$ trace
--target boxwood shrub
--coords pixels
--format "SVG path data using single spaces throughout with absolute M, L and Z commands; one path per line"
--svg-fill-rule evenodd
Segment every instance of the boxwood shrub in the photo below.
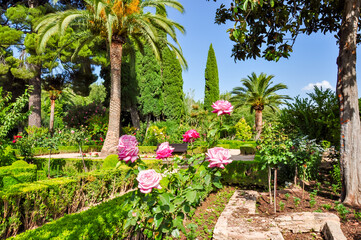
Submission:
M 242 186 L 252 186 L 254 185 L 258 187 L 264 188 L 267 186 L 268 176 L 267 168 L 262 170 L 263 163 L 259 161 L 257 156 L 254 161 L 234 161 L 226 167 L 224 172 L 222 176 L 224 183 L 230 184 L 234 184 Z
M 123 164 L 117 169 L 111 168 L 98 170 L 80 174 L 76 176 L 72 177 L 57 178 L 48 180 L 43 180 L 31 183 L 14 185 L 0 192 L 0 238 L 3 238 L 15 235 L 20 231 L 26 230 L 36 226 L 40 226 L 49 221 L 64 216 L 62 215 L 76 212 L 80 209 L 102 201 L 132 188 L 133 179 L 124 180 L 125 174 L 129 169 L 128 165 Z M 162 164 L 160 160 L 145 160 L 144 162 L 151 168 L 155 169 L 160 168 Z M 118 155 L 112 155 L 113 158 Z
M 0 167 L 0 191 L 3 187 L 4 189 L 16 184 L 23 183 L 27 183 L 32 182 L 37 180 L 37 166 L 32 164 L 28 164 L 28 163 L 22 160 L 17 160 L 19 161 L 15 161 L 12 165 L 4 167 Z

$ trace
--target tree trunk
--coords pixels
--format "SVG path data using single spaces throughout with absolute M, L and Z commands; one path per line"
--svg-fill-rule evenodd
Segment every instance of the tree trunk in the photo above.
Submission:
M 135 105 L 132 105 L 130 108 L 131 119 L 132 121 L 133 127 L 138 128 L 136 129 L 140 129 L 140 119 L 138 111 Z
M 337 94 L 339 102 L 340 112 L 341 135 L 340 140 L 340 159 L 342 186 L 341 201 L 348 206 L 361 207 L 361 133 L 359 112 L 358 99 L 358 90 L 356 80 L 356 39 L 358 24 L 358 18 L 360 14 L 360 0 L 345 0 L 344 10 L 344 14 L 339 34 L 340 39 L 339 54 L 337 61 L 338 68 L 337 89 Z
M 31 93 L 30 92 L 29 103 L 29 109 L 32 109 L 32 113 L 29 115 L 28 120 L 28 125 L 31 126 L 41 127 L 41 79 L 40 75 L 41 71 L 41 66 L 37 65 L 33 65 L 34 69 L 36 73 L 35 77 L 29 80 L 29 85 L 33 87 L 33 89 Z
M 51 103 L 51 109 L 50 116 L 49 129 L 50 133 L 53 133 L 54 123 L 55 107 L 55 99 L 52 98 L 50 99 Z
M 269 193 L 270 203 L 272 206 L 272 196 L 271 181 L 271 168 L 272 167 L 268 166 L 268 183 Z
M 111 86 L 109 114 L 109 120 L 108 129 L 104 143 L 101 152 L 101 156 L 105 156 L 116 153 L 116 147 L 118 143 L 120 135 L 120 128 L 121 106 L 121 68 L 122 58 L 123 42 L 119 40 L 114 40 L 111 42 L 110 51 L 111 77 Z
M 276 213 L 277 209 L 276 211 L 277 203 L 277 166 L 274 170 L 274 213 Z
M 262 110 L 256 110 L 255 117 L 255 121 L 256 133 L 255 140 L 258 140 L 260 137 L 262 130 Z

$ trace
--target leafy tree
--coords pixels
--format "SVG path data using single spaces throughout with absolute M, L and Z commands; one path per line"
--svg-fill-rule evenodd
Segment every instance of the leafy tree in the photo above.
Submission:
M 173 52 L 166 48 L 162 52 L 162 62 L 161 67 L 163 87 L 162 86 L 164 108 L 163 112 L 166 117 L 172 119 L 180 119 L 184 112 L 183 97 L 184 99 L 183 86 L 182 69 L 180 64 L 177 60 L 176 56 Z
M 121 103 L 121 69 L 123 49 L 126 44 L 133 45 L 138 45 L 138 49 L 143 49 L 144 43 L 148 44 L 154 52 L 156 57 L 159 57 L 159 50 L 157 42 L 158 38 L 158 31 L 166 32 L 177 43 L 175 28 L 184 33 L 184 28 L 180 25 L 163 16 L 143 11 L 147 7 L 153 7 L 165 10 L 166 5 L 182 12 L 183 8 L 181 4 L 174 0 L 151 0 L 147 1 L 131 0 L 104 1 L 102 0 L 86 0 L 87 6 L 85 10 L 69 10 L 48 15 L 40 22 L 37 28 L 41 34 L 39 50 L 43 51 L 49 38 L 56 33 L 63 33 L 70 23 L 77 27 L 81 40 L 85 43 L 91 40 L 89 36 L 99 36 L 106 39 L 109 49 L 111 72 L 111 89 L 109 119 L 109 125 L 107 135 L 102 150 L 102 156 L 116 151 L 116 146 L 118 142 L 120 131 Z M 178 58 L 181 62 L 185 63 L 181 53 L 177 48 L 168 42 L 167 45 L 176 52 Z
M 280 120 L 283 124 L 283 128 L 289 133 L 293 135 L 304 136 L 308 136 L 308 139 L 316 139 L 318 143 L 325 139 L 330 142 L 335 146 L 339 146 L 339 142 L 340 124 L 338 120 L 338 113 L 339 115 L 337 98 L 334 91 L 328 89 L 324 90 L 315 86 L 314 92 L 308 94 L 307 98 L 296 97 L 292 103 L 288 103 L 286 108 L 281 111 Z
M 329 33 L 336 33 L 337 42 L 339 46 L 339 55 L 337 59 L 338 70 L 337 81 L 337 95 L 339 103 L 341 129 L 340 136 L 340 154 L 341 172 L 343 185 L 341 199 L 344 204 L 361 207 L 361 180 L 360 176 L 361 172 L 361 134 L 360 118 L 357 113 L 359 112 L 356 76 L 356 49 L 361 37 L 358 33 L 360 29 L 359 25 L 361 0 L 329 1 L 306 0 L 284 1 L 277 1 L 273 0 L 263 1 L 234 0 L 228 9 L 223 5 L 217 10 L 216 23 L 224 23 L 228 20 L 235 21 L 234 27 L 229 29 L 230 37 L 235 43 L 233 50 L 233 56 L 239 60 L 249 58 L 263 57 L 268 60 L 278 60 L 282 57 L 289 57 L 293 44 L 301 33 L 309 35 L 315 32 Z M 267 45 L 264 50 L 261 46 Z
M 11 93 L 4 93 L 1 87 L 0 90 L 0 139 L 3 139 L 12 128 L 17 124 L 22 121 L 26 119 L 30 113 L 31 112 L 23 113 L 23 110 L 26 105 L 28 101 L 29 94 L 27 90 L 25 93 L 16 99 L 16 101 L 12 103 L 9 102 L 11 98 Z
M 205 72 L 205 93 L 204 104 L 204 108 L 211 111 L 212 109 L 212 104 L 218 100 L 219 100 L 219 79 L 217 63 L 215 53 L 212 44 L 211 44 L 209 48 L 208 55 Z
M 280 95 L 276 94 L 276 92 L 283 89 L 287 89 L 287 86 L 281 83 L 272 86 L 273 82 L 272 80 L 274 76 L 272 75 L 267 76 L 266 74 L 262 73 L 258 76 L 254 73 L 247 77 L 241 80 L 243 86 L 234 88 L 232 92 L 233 96 L 230 100 L 235 103 L 235 107 L 237 108 L 244 105 L 249 105 L 251 112 L 255 111 L 255 118 L 256 134 L 255 139 L 258 140 L 262 131 L 262 113 L 265 107 L 269 107 L 271 109 L 275 112 L 278 108 L 278 105 L 283 104 L 285 99 L 290 99 L 290 97 L 286 95 Z

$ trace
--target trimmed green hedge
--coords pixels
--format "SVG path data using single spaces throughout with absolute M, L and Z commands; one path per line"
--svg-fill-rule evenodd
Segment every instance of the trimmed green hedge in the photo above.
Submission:
M 247 146 L 251 145 L 252 146 L 256 147 L 257 145 L 255 141 L 248 141 L 232 140 L 221 140 L 220 139 L 219 144 L 228 144 L 230 149 L 239 149 L 241 147 L 246 145 Z
M 83 172 L 83 166 L 82 159 L 78 158 L 52 158 L 50 162 L 51 175 L 62 176 L 74 176 L 79 174 Z M 97 158 L 92 159 L 86 158 L 84 161 L 88 171 L 92 171 L 101 169 L 103 163 L 103 159 L 95 159 Z M 37 165 L 38 170 L 44 171 L 47 177 L 48 167 L 48 158 L 37 158 L 33 159 L 34 165 Z
M 230 164 L 226 166 L 225 170 L 222 174 L 223 182 L 229 184 L 235 184 L 243 186 L 250 186 L 255 185 L 259 187 L 266 188 L 268 181 L 268 173 L 266 168 L 262 170 L 263 163 L 259 162 L 257 155 L 254 161 L 234 161 Z
M 37 180 L 37 166 L 33 165 L 21 160 L 17 161 L 15 161 L 12 165 L 4 167 L 0 167 L 0 190 L 3 188 L 8 188 L 14 185 L 22 183 L 29 183 Z
M 86 173 L 83 173 L 71 178 L 57 178 L 48 180 L 44 180 L 26 184 L 20 184 L 14 185 L 0 192 L 0 238 L 16 235 L 18 231 L 25 230 L 42 225 L 50 220 L 60 218 L 66 213 L 73 213 L 84 207 L 97 203 L 109 198 L 117 193 L 123 192 L 131 188 L 133 179 L 124 180 L 125 174 L 130 168 L 124 164 L 117 169 L 104 169 Z M 145 160 L 144 162 L 151 168 L 157 169 L 161 167 L 161 160 Z M 117 158 L 117 155 L 112 156 Z
M 129 193 L 101 204 L 86 211 L 70 215 L 66 215 L 60 219 L 54 221 L 36 229 L 27 231 L 10 239 L 23 240 L 40 240 L 57 239 L 61 240 L 72 239 L 116 239 L 122 231 L 122 225 L 127 216 L 127 215 L 130 210 L 130 205 L 125 207 L 121 204 L 132 195 Z
M 139 154 L 153 153 L 154 154 L 157 148 L 157 146 L 138 146 L 139 148 Z
M 104 169 L 115 168 L 116 165 L 119 160 L 118 159 L 118 155 L 114 154 L 110 155 L 108 155 L 104 160 L 103 166 L 102 168 Z M 155 159 L 153 160 L 141 160 L 151 169 L 160 170 L 160 169 L 162 165 L 162 160 Z M 126 165 L 128 164 L 123 161 L 121 161 L 121 166 L 128 166 Z
M 57 150 L 52 149 L 52 154 L 67 153 L 75 153 L 80 152 L 78 146 L 59 146 Z M 102 145 L 85 145 L 81 148 L 84 153 L 93 152 L 100 152 L 102 147 Z M 39 155 L 48 155 L 49 153 L 49 149 L 42 147 L 35 147 L 34 149 L 33 147 L 33 152 L 34 156 Z M 15 151 L 17 156 L 20 156 L 20 153 L 18 149 L 13 150 Z

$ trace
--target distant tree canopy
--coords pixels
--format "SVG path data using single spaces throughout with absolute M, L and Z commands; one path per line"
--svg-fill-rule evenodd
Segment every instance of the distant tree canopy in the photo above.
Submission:
M 337 98 L 334 91 L 330 89 L 325 90 L 316 86 L 315 85 L 314 92 L 308 93 L 306 98 L 296 97 L 292 103 L 288 103 L 286 108 L 281 110 L 280 120 L 286 132 L 293 135 L 308 136 L 309 139 L 315 139 L 319 142 L 323 140 L 327 140 L 334 146 L 339 147 L 339 139 L 340 131 L 339 114 Z
M 206 66 L 205 73 L 205 91 L 204 104 L 204 108 L 208 110 L 212 110 L 212 105 L 215 101 L 219 100 L 219 78 L 218 71 L 217 62 L 214 50 L 212 44 L 211 44 L 209 48 Z

